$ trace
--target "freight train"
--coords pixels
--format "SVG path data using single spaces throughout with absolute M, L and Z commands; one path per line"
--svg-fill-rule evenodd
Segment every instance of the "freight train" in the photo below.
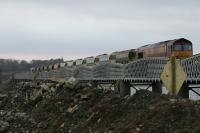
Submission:
M 174 56 L 177 58 L 184 58 L 191 57 L 193 54 L 193 49 L 192 42 L 184 38 L 180 38 L 178 39 L 170 40 L 157 43 L 153 44 L 149 44 L 138 48 L 137 49 L 133 49 L 122 51 L 117 51 L 110 54 L 104 54 L 93 57 L 93 56 L 82 59 L 80 59 L 68 61 L 64 63 L 60 63 L 47 66 L 44 66 L 36 68 L 31 68 L 31 72 L 36 73 L 36 72 L 47 71 L 57 69 L 61 67 L 66 67 L 64 66 L 70 67 L 74 66 L 87 65 L 87 66 L 94 65 L 105 62 L 118 63 L 122 64 L 126 64 L 133 61 L 137 59 L 152 57 L 169 57 Z

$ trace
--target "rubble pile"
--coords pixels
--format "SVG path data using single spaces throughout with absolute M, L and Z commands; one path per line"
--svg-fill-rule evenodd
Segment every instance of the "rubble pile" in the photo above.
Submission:
M 5 94 L 0 94 L 0 115 L 1 119 L 0 124 L 4 127 L 0 127 L 0 131 L 23 132 L 40 132 L 47 131 L 52 132 L 64 130 L 67 131 L 73 128 L 78 124 L 82 123 L 84 121 L 91 115 L 87 113 L 88 110 L 101 100 L 104 96 L 113 94 L 108 90 L 103 90 L 94 88 L 89 84 L 81 84 L 77 85 L 76 81 L 72 79 L 68 82 L 58 83 L 19 83 L 15 85 L 15 90 L 10 91 Z
M 142 90 L 139 91 L 133 96 L 120 97 L 111 90 L 95 88 L 89 83 L 78 83 L 75 79 L 71 79 L 67 82 L 55 83 L 17 83 L 14 88 L 7 91 L 0 91 L 0 132 L 52 132 L 100 132 L 110 133 L 123 132 L 199 132 L 200 130 L 200 121 L 199 123 L 200 115 L 200 102 L 171 97 L 166 95 L 162 95 Z

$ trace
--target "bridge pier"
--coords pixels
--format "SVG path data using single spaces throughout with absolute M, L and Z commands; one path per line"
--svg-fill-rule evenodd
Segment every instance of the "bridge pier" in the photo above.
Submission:
M 156 83 L 152 83 L 152 92 L 156 92 L 157 93 L 162 94 L 162 84 L 159 82 L 154 82 Z
M 184 83 L 179 92 L 178 95 L 179 96 L 183 98 L 189 98 L 189 84 Z
M 117 81 L 114 86 L 116 92 L 122 97 L 127 96 L 125 95 L 130 95 L 130 89 L 131 85 L 130 82 L 126 81 L 119 80 L 121 81 Z

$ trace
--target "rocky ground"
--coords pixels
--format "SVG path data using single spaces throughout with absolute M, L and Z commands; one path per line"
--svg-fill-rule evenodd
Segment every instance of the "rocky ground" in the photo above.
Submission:
M 135 132 L 153 133 L 168 132 L 200 132 L 200 102 L 177 98 L 174 98 L 166 95 L 162 95 L 143 90 L 139 91 L 133 96 L 120 97 L 112 91 L 93 88 L 91 84 L 83 84 L 78 86 L 75 81 L 71 82 L 63 83 L 56 84 L 58 83 L 19 83 L 12 89 L 1 88 L 0 93 L 0 132 L 16 132 L 20 133 L 27 132 L 54 132 L 52 133 L 61 132 L 73 132 L 77 133 L 84 132 L 86 133 L 91 132 L 102 133 Z

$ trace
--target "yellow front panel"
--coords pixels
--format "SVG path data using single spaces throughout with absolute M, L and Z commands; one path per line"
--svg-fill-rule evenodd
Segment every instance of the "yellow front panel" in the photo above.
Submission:
M 179 58 L 185 58 L 193 56 L 192 55 L 192 51 L 176 51 L 172 52 L 172 55 Z

